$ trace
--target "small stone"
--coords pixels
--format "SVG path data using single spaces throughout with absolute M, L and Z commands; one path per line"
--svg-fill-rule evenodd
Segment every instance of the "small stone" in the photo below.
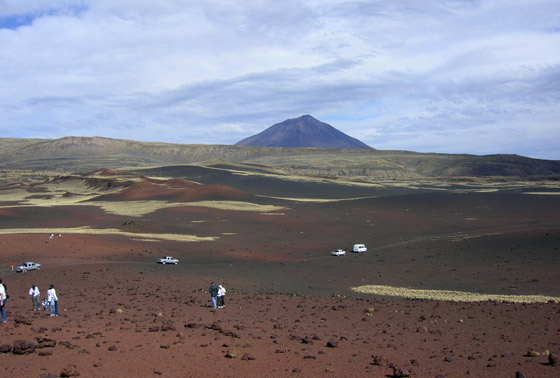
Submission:
M 55 347 L 57 343 L 56 341 L 51 339 L 47 338 L 36 337 L 37 344 L 37 348 L 46 348 Z
M 4 345 L 0 345 L 0 353 L 8 353 L 12 351 L 12 346 L 8 344 L 2 344 Z
M 117 347 L 114 345 L 111 346 L 107 349 L 110 351 L 117 351 Z
M 248 353 L 245 353 L 241 358 L 241 360 L 255 360 L 255 357 Z
M 540 353 L 534 350 L 531 350 L 526 353 L 527 358 L 528 357 L 536 357 L 540 355 Z
M 400 378 L 405 377 L 409 377 L 410 375 L 410 373 L 406 370 L 401 369 L 397 367 L 393 367 L 393 377 L 396 377 Z
M 337 348 L 338 344 L 338 342 L 334 340 L 331 340 L 327 342 L 326 346 L 330 348 Z
M 235 351 L 227 351 L 226 355 L 225 353 L 225 358 L 234 359 L 238 356 L 237 355 Z
M 382 356 L 372 356 L 373 358 L 373 364 L 379 366 L 388 366 L 389 364 L 389 362 L 386 356 L 384 355 L 380 355 Z
M 456 357 L 452 355 L 448 356 L 447 355 L 444 359 L 445 362 L 454 362 L 456 359 Z
M 80 374 L 76 369 L 76 365 L 69 365 L 65 367 L 64 367 L 60 374 L 60 377 L 70 377 L 79 376 Z
M 516 373 L 516 378 L 526 378 L 524 374 L 522 372 L 518 371 Z
M 555 366 L 555 367 L 559 365 L 559 357 L 555 355 L 551 354 L 549 354 L 548 357 L 548 362 L 550 366 Z

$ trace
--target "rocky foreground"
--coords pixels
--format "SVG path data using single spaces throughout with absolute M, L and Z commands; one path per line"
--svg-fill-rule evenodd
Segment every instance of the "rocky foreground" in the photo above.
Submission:
M 22 274 L 3 272 L 3 278 L 11 294 L 7 307 L 8 322 L 0 327 L 0 361 L 4 376 L 46 377 L 70 376 L 103 377 L 136 376 L 197 377 L 201 376 L 244 377 L 324 376 L 337 377 L 459 377 L 463 376 L 488 377 L 554 377 L 560 374 L 557 356 L 560 352 L 559 303 L 519 304 L 491 302 L 462 303 L 374 298 L 308 297 L 277 294 L 250 294 L 229 286 L 225 309 L 211 309 L 205 281 L 165 274 L 164 269 L 146 275 L 146 270 L 108 262 L 90 262 L 82 265 L 61 265 L 56 278 L 44 270 Z M 31 311 L 31 299 L 26 297 L 27 287 L 34 281 L 45 294 L 48 284 L 45 279 L 55 279 L 60 302 L 60 317 L 50 317 L 46 311 Z

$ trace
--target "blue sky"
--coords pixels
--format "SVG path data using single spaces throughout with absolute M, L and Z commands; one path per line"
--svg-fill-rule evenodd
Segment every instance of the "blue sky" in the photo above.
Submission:
M 560 161 L 560 0 L 433 0 L 355 1 L 329 0 L 242 1 L 105 0 L 0 0 L 0 137 L 33 138 L 57 138 L 65 136 L 92 136 L 188 144 L 232 144 L 286 119 L 310 114 L 375 148 L 427 152 L 485 154 L 510 153 Z

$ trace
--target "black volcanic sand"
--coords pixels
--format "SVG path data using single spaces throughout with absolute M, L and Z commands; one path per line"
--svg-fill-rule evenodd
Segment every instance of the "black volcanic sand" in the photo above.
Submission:
M 16 208 L 17 215 L 3 217 L 3 228 L 66 227 L 119 228 L 124 231 L 146 233 L 180 233 L 201 236 L 220 236 L 218 240 L 210 242 L 187 243 L 170 241 L 142 242 L 115 235 L 64 235 L 77 243 L 68 256 L 57 253 L 55 243 L 49 244 L 43 234 L 24 237 L 25 243 L 4 252 L 18 260 L 40 260 L 41 256 L 74 257 L 96 255 L 141 263 L 151 263 L 160 255 L 171 255 L 187 263 L 179 265 L 177 272 L 206 278 L 208 264 L 219 276 L 235 278 L 241 283 L 247 279 L 246 290 L 262 292 L 355 296 L 348 287 L 369 284 L 376 284 L 425 289 L 459 290 L 500 294 L 535 294 L 558 295 L 560 263 L 558 252 L 560 233 L 559 196 L 544 196 L 509 193 L 472 193 L 460 194 L 438 193 L 398 196 L 324 203 L 284 202 L 290 208 L 276 211 L 271 214 L 245 211 L 228 211 L 196 207 L 183 207 L 164 209 L 136 218 L 106 214 L 97 207 L 58 207 L 48 208 L 26 207 Z M 328 252 L 336 248 L 351 249 L 352 244 L 360 242 L 368 246 L 368 253 L 333 257 Z M 88 251 L 86 240 L 90 240 L 98 246 L 96 251 Z

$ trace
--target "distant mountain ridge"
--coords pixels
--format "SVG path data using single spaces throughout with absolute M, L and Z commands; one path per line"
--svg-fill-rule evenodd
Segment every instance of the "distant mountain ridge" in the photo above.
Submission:
M 239 165 L 239 170 L 255 172 L 273 172 L 277 174 L 348 178 L 372 177 L 389 178 L 407 178 L 432 177 L 436 178 L 495 177 L 499 180 L 508 177 L 560 180 L 560 161 L 535 159 L 517 155 L 488 155 L 484 156 L 461 154 L 421 153 L 409 151 L 399 151 L 368 149 L 299 148 L 242 146 L 236 145 L 201 145 L 146 142 L 98 137 L 65 137 L 57 139 L 28 139 L 0 138 L 0 177 L 3 170 L 17 169 L 71 172 L 86 172 L 103 168 L 121 170 L 129 168 L 202 166 L 220 170 L 222 166 Z
M 331 149 L 335 148 L 346 149 L 372 149 L 371 147 L 355 138 L 351 137 L 328 124 L 320 121 L 309 115 L 304 115 L 297 118 L 287 120 L 273 125 L 261 132 L 237 142 L 235 145 L 246 146 L 279 147 L 290 148 L 300 148 L 305 147 Z

